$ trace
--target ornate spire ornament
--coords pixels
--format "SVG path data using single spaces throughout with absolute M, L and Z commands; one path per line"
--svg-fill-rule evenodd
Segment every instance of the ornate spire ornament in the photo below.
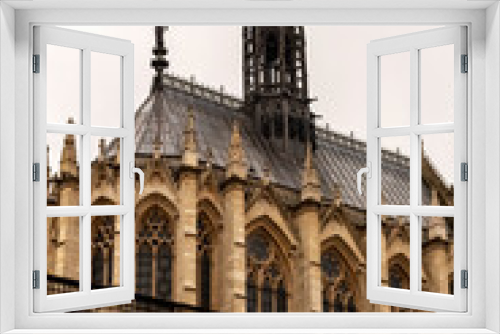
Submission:
M 206 154 L 206 168 L 208 169 L 212 169 L 213 167 L 213 153 L 211 148 L 209 147 L 207 147 Z
M 264 186 L 268 186 L 270 183 L 270 170 L 267 163 L 265 163 L 263 170 L 262 185 Z
M 228 158 L 226 174 L 228 178 L 231 177 L 237 177 L 242 179 L 246 179 L 247 173 L 245 162 L 244 149 L 242 143 L 238 122 L 234 120 L 233 126 L 228 153 Z
M 103 138 L 101 138 L 99 141 L 99 150 L 98 161 L 103 163 L 105 154 L 106 140 Z
M 184 133 L 184 142 L 183 161 L 183 165 L 193 167 L 198 167 L 198 159 L 196 137 L 195 122 L 195 118 L 193 108 L 189 107 L 187 119 L 186 126 Z
M 302 178 L 302 188 L 301 197 L 302 201 L 311 201 L 320 202 L 321 198 L 321 194 L 320 183 L 317 173 L 313 160 L 312 145 L 308 141 L 306 149 L 306 155 L 304 164 L 304 168 Z
M 62 155 L 60 165 L 60 170 L 61 176 L 67 175 L 70 176 L 78 176 L 77 157 L 75 138 L 75 136 L 71 134 L 67 134 L 64 139 L 64 145 L 62 151 Z M 68 119 L 68 124 L 75 124 L 73 117 Z
M 164 34 L 168 27 L 160 26 L 155 26 L 155 39 L 156 43 L 153 49 L 153 53 L 154 57 L 151 62 L 151 67 L 157 72 L 153 80 L 152 91 L 159 90 L 163 89 L 163 73 L 169 66 L 169 62 L 166 58 L 168 51 L 165 45 L 164 40 Z
M 334 183 L 333 188 L 333 202 L 334 206 L 338 208 L 339 207 L 342 205 L 342 187 L 340 184 L 336 183 Z

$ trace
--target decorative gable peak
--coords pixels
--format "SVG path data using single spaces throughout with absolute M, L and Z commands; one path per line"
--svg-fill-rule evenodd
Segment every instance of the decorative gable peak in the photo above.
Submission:
M 236 121 L 233 123 L 233 127 L 228 152 L 228 157 L 226 175 L 228 178 L 235 177 L 242 179 L 245 179 L 247 175 L 244 150 L 240 133 L 239 125 Z
M 302 201 L 311 201 L 320 202 L 321 198 L 321 194 L 320 183 L 317 172 L 316 168 L 314 166 L 312 150 L 312 146 L 310 142 L 308 142 L 306 150 L 306 155 L 304 164 L 304 168 L 302 176 L 302 188 L 301 197 Z
M 184 132 L 184 149 L 183 153 L 182 160 L 184 166 L 194 167 L 198 167 L 198 159 L 196 138 L 195 121 L 194 112 L 191 106 L 188 111 L 188 115 L 186 124 L 186 128 Z

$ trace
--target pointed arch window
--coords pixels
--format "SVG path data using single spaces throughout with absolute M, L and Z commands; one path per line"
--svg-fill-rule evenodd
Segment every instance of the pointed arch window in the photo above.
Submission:
M 143 295 L 149 296 L 153 296 L 152 287 L 152 263 L 153 255 L 152 251 L 151 246 L 146 244 L 141 244 L 143 245 L 139 245 L 138 250 L 136 261 L 136 292 Z
M 114 257 L 116 256 L 115 251 L 118 252 L 119 250 L 115 248 L 115 239 L 119 238 L 119 232 L 116 223 L 116 216 L 99 216 L 94 218 L 92 225 L 92 289 L 98 289 L 107 288 L 119 285 L 119 276 L 115 278 L 114 275 Z
M 288 312 L 289 293 L 287 287 L 291 283 L 286 280 L 287 274 L 285 258 L 278 248 L 265 231 L 258 230 L 250 234 L 247 238 L 247 256 L 247 312 Z
M 246 288 L 247 296 L 247 312 L 257 312 L 257 293 L 256 284 L 253 275 L 248 275 L 250 276 L 247 276 Z
M 287 312 L 288 310 L 287 295 L 285 286 L 283 281 L 280 281 L 278 288 L 277 295 L 277 311 L 280 312 Z
M 139 226 L 139 230 L 136 237 L 136 291 L 137 293 L 168 301 L 172 299 L 172 284 L 173 242 L 171 222 L 166 213 L 161 207 L 155 205 L 147 210 Z
M 272 312 L 272 290 L 269 278 L 265 278 L 263 286 L 261 290 L 261 312 Z
M 197 267 L 198 305 L 204 309 L 210 310 L 212 306 L 212 301 L 213 297 L 211 292 L 212 288 L 213 262 L 214 258 L 213 253 L 213 240 L 214 235 L 213 226 L 205 213 L 201 213 L 198 217 L 197 224 Z
M 354 294 L 353 282 L 349 281 L 356 275 L 351 274 L 351 270 L 347 264 L 347 262 L 343 256 L 338 252 L 336 248 L 332 247 L 322 253 L 321 260 L 321 266 L 322 276 L 321 280 L 322 284 L 322 308 L 323 312 L 356 312 L 355 298 L 353 298 Z

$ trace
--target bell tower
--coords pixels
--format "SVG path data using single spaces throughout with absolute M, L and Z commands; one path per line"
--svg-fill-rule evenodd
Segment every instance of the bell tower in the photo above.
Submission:
M 282 27 L 272 26 L 252 27 L 243 27 L 243 64 L 245 109 L 254 119 L 256 128 L 268 139 L 280 148 L 286 150 L 295 149 L 299 146 L 303 147 L 309 139 L 314 147 L 314 116 L 310 111 L 309 106 L 312 100 L 308 97 L 308 86 L 306 60 L 306 45 L 304 27 L 300 26 L 286 26 Z

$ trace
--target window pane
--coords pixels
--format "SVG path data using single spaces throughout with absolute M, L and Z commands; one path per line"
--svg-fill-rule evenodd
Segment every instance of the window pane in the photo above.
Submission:
M 410 205 L 410 141 L 409 135 L 400 137 L 385 137 L 380 139 L 381 153 L 381 205 Z
M 48 123 L 67 123 L 70 118 L 77 124 L 80 124 L 81 120 L 80 116 L 81 96 L 81 50 L 77 49 L 51 45 L 47 45 L 46 73 L 47 79 L 47 96 L 46 94 L 47 120 Z
M 80 154 L 81 136 L 67 134 L 47 133 L 47 144 L 47 206 L 76 206 L 80 205 L 80 198 L 79 194 L 80 184 Z
M 80 217 L 51 217 L 47 219 L 47 294 L 49 295 L 76 292 L 80 290 L 79 278 L 80 270 L 80 260 L 79 256 L 80 238 Z
M 410 289 L 410 219 L 406 216 L 381 216 L 381 286 L 402 289 Z
M 422 291 L 446 294 L 453 294 L 454 274 L 454 218 L 450 217 L 421 217 L 422 235 Z M 439 270 L 434 269 L 439 267 Z
M 454 45 L 436 47 L 420 50 L 420 71 L 421 75 L 420 80 L 420 99 L 421 124 L 438 123 L 453 122 L 454 118 Z
M 381 127 L 408 126 L 410 123 L 410 53 L 408 52 L 401 53 L 383 56 L 380 57 L 380 103 Z
M 454 133 L 445 133 L 441 134 L 421 135 L 422 155 L 422 205 L 445 206 L 453 206 L 454 200 Z
M 119 56 L 100 53 L 95 52 L 91 52 L 91 126 L 121 127 L 121 57 Z
M 97 216 L 92 218 L 92 226 L 91 230 L 92 238 L 92 256 L 91 260 L 92 274 L 92 289 L 99 289 L 120 286 L 120 216 Z
M 91 136 L 91 173 L 92 183 L 91 187 L 92 201 L 92 205 L 121 205 L 120 194 L 120 159 L 121 155 L 120 150 L 121 138 L 107 137 Z

